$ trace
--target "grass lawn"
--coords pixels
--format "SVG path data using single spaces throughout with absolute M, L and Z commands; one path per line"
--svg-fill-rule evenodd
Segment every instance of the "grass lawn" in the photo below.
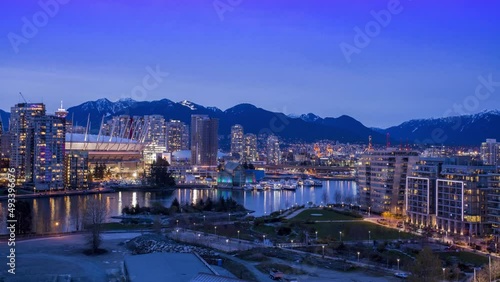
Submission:
M 105 231 L 124 230 L 150 230 L 152 227 L 152 225 L 134 224 L 124 224 L 116 222 L 112 222 L 110 223 L 106 223 L 102 224 L 102 229 Z
M 239 252 L 237 255 L 238 258 L 248 261 L 259 262 L 265 262 L 270 260 L 269 258 L 261 253 L 253 251 L 245 251 L 243 252 Z
M 257 269 L 263 273 L 268 274 L 271 269 L 275 269 L 280 271 L 288 275 L 300 275 L 307 274 L 307 273 L 299 269 L 293 268 L 287 265 L 274 263 L 261 263 L 256 266 Z
M 451 257 L 455 257 L 457 258 L 459 262 L 461 262 L 465 264 L 469 264 L 469 263 L 474 265 L 477 267 L 484 265 L 488 263 L 488 258 L 484 256 L 468 252 L 440 252 L 442 253 L 438 253 L 439 257 L 443 260 L 447 260 Z
M 217 225 L 217 235 L 225 237 L 234 238 L 238 239 L 238 232 L 239 230 L 239 239 L 253 241 L 254 239 L 248 227 L 238 227 L 228 224 L 223 225 Z M 191 229 L 204 232 L 210 234 L 214 234 L 214 226 L 212 225 L 202 226 L 204 225 L 196 225 L 195 227 L 191 227 Z
M 262 225 L 252 227 L 254 228 L 252 229 L 257 232 L 269 235 L 274 235 L 276 234 L 275 227 L 271 226 L 266 226 L 268 225 L 260 224 Z
M 257 280 L 253 274 L 243 265 L 237 262 L 227 259 L 225 259 L 223 263 L 223 267 L 237 277 L 246 281 L 257 281 Z
M 309 209 L 307 210 L 302 212 L 292 219 L 290 220 L 295 221 L 305 221 L 310 220 L 317 221 L 322 220 L 320 221 L 329 220 L 362 220 L 362 218 L 357 218 L 339 213 L 335 211 L 319 209 Z M 321 216 L 312 216 L 312 214 L 321 214 Z
M 370 222 L 362 221 L 357 222 L 326 223 L 320 223 L 312 224 L 311 227 L 315 227 L 318 232 L 318 238 L 325 238 L 330 236 L 338 240 L 341 238 L 339 232 L 342 232 L 342 241 L 354 241 L 369 240 L 369 230 L 370 232 L 370 240 L 391 240 L 415 238 L 414 235 L 402 232 L 375 224 Z

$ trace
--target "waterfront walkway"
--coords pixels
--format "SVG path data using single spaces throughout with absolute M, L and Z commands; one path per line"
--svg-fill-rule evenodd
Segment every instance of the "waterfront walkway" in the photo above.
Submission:
M 101 188 L 97 189 L 83 190 L 78 191 L 74 190 L 58 191 L 54 191 L 38 192 L 31 194 L 16 194 L 15 197 L 17 199 L 29 199 L 36 198 L 57 197 L 62 196 L 85 195 L 96 194 L 107 193 L 111 193 L 116 192 L 112 189 L 108 188 Z M 0 201 L 6 201 L 8 198 L 8 196 L 0 196 Z

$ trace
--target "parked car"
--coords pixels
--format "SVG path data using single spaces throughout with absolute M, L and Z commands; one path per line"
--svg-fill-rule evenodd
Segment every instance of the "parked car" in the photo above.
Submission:
M 275 269 L 271 269 L 269 274 L 271 279 L 274 280 L 280 280 L 284 278 L 284 273 L 280 271 Z
M 395 277 L 396 275 L 396 277 L 405 279 L 409 277 L 409 274 L 404 272 L 398 272 L 394 274 Z

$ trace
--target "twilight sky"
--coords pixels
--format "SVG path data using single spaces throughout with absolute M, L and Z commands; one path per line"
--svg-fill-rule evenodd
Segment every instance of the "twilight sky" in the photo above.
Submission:
M 21 99 L 16 95 L 20 90 L 30 102 L 46 102 L 49 111 L 54 111 L 62 98 L 67 107 L 104 97 L 113 101 L 126 97 L 142 100 L 170 99 L 174 101 L 189 100 L 207 106 L 214 106 L 225 109 L 239 103 L 247 102 L 271 110 L 294 114 L 313 112 L 323 117 L 347 114 L 370 126 L 387 127 L 414 118 L 443 117 L 447 111 L 465 103 L 464 113 L 475 113 L 483 110 L 500 108 L 500 83 L 487 99 L 473 98 L 481 76 L 500 82 L 500 2 L 492 0 L 478 1 L 460 1 L 402 0 L 397 4 L 387 0 L 274 0 L 59 0 L 57 11 L 44 18 L 45 13 L 38 1 L 19 0 L 0 2 L 0 109 L 7 110 Z M 388 10 L 388 4 L 392 9 L 391 19 L 382 26 L 373 23 L 372 11 Z M 368 44 L 355 44 L 356 26 L 363 30 L 372 27 Z M 159 82 L 147 78 L 148 70 L 158 68 L 169 76 L 160 76 Z M 341 49 L 341 42 L 357 48 L 347 61 Z M 147 94 L 131 94 L 145 85 Z M 58 3 L 53 0 L 41 0 L 42 3 Z M 29 27 L 32 23 L 36 29 L 35 33 Z

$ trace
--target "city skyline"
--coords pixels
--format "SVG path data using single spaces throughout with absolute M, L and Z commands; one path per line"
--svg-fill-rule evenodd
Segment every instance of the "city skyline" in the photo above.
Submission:
M 415 118 L 445 117 L 456 104 L 463 104 L 475 91 L 480 82 L 477 77 L 489 78 L 497 88 L 500 75 L 497 70 L 499 41 L 488 35 L 499 33 L 499 25 L 494 12 L 498 4 L 490 1 L 480 6 L 464 1 L 454 2 L 453 6 L 443 3 L 401 1 L 391 13 L 391 20 L 362 48 L 354 43 L 357 27 L 364 28 L 393 1 L 334 3 L 323 2 L 303 3 L 296 1 L 265 3 L 245 1 L 223 13 L 213 7 L 215 2 L 192 1 L 179 3 L 155 1 L 115 3 L 95 1 L 84 5 L 76 2 L 61 1 L 58 11 L 32 36 L 21 42 L 13 40 L 12 33 L 23 37 L 24 17 L 30 22 L 36 13 L 44 10 L 36 3 L 7 4 L 9 13 L 2 14 L 3 22 L 0 32 L 5 35 L 1 41 L 0 92 L 5 99 L 3 110 L 20 101 L 17 92 L 23 92 L 30 102 L 41 101 L 56 108 L 62 98 L 68 106 L 104 97 L 114 101 L 126 97 L 141 100 L 155 100 L 166 98 L 175 101 L 188 100 L 201 104 L 226 109 L 237 104 L 247 102 L 266 109 L 291 114 L 314 113 L 322 117 L 348 115 L 371 127 L 387 127 Z M 465 113 L 476 113 L 486 109 L 494 109 L 500 102 L 498 95 L 492 95 L 477 105 L 472 101 Z M 154 72 L 159 74 L 148 81 L 151 89 L 135 98 L 132 90 L 142 85 L 144 78 Z M 356 53 L 346 56 L 344 43 L 357 48 Z

